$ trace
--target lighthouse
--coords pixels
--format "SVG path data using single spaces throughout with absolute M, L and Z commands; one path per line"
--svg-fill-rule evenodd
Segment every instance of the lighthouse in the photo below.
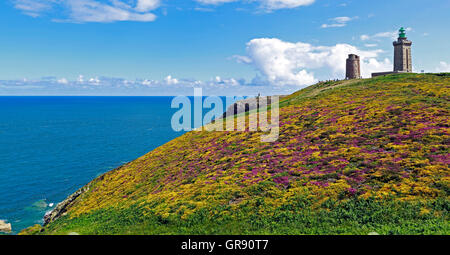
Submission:
M 407 39 L 406 34 L 406 30 L 402 27 L 399 31 L 399 37 L 397 41 L 393 42 L 394 48 L 394 72 L 412 72 L 412 57 L 411 50 L 412 42 Z
M 397 40 L 393 42 L 394 50 L 394 70 L 389 72 L 384 72 L 372 73 L 372 77 L 382 76 L 391 74 L 408 73 L 412 73 L 412 55 L 411 51 L 412 41 L 409 41 L 406 35 L 406 30 L 402 27 L 399 31 L 399 36 Z

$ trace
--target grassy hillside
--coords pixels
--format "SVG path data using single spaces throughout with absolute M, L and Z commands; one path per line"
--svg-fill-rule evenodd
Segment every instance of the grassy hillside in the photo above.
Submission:
M 44 227 L 36 226 L 22 233 L 67 234 L 73 232 L 81 234 L 365 234 L 375 231 L 381 234 L 450 234 L 449 214 L 449 178 L 450 75 L 430 75 L 405 74 L 362 80 L 321 83 L 295 93 L 282 100 L 280 112 L 280 139 L 274 143 L 261 143 L 259 132 L 190 132 L 158 148 L 144 156 L 96 179 L 87 186 L 88 190 L 74 201 L 64 216 Z

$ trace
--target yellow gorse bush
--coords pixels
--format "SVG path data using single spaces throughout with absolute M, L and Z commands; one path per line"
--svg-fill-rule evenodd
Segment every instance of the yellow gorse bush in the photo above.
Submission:
M 378 79 L 342 84 L 319 84 L 291 95 L 281 102 L 280 117 L 280 139 L 274 143 L 261 143 L 260 132 L 189 132 L 140 158 L 100 177 L 90 183 L 90 190 L 79 199 L 68 212 L 72 217 L 101 208 L 127 206 L 137 204 L 148 214 L 157 214 L 164 218 L 176 214 L 185 219 L 201 208 L 209 208 L 212 213 L 221 214 L 220 206 L 238 207 L 242 203 L 253 203 L 257 197 L 267 206 L 258 210 L 264 210 L 288 204 L 299 194 L 308 194 L 322 202 L 330 198 L 343 199 L 351 197 L 385 199 L 412 200 L 426 198 L 447 197 L 450 183 L 449 157 L 449 106 L 450 78 L 431 75 L 405 75 L 395 79 Z

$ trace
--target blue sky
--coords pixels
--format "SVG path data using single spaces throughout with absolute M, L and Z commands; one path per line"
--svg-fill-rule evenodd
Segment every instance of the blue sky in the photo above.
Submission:
M 365 0 L 106 0 L 3 0 L 0 4 L 0 95 L 166 95 L 193 94 L 192 87 L 203 87 L 206 94 L 227 95 L 234 93 L 238 95 L 288 93 L 324 79 L 343 78 L 345 58 L 347 53 L 357 53 L 363 56 L 363 73 L 365 77 L 376 71 L 388 71 L 392 69 L 392 42 L 396 36 L 396 30 L 403 26 L 408 30 L 407 35 L 413 42 L 413 64 L 415 71 L 424 70 L 430 72 L 450 71 L 450 52 L 447 48 L 450 35 L 448 31 L 450 2 L 445 0 L 422 1 L 414 0 L 381 1 Z

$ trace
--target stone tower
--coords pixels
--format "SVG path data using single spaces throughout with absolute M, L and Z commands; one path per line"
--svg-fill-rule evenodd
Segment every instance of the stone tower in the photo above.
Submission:
M 402 27 L 399 31 L 399 36 L 398 40 L 393 43 L 394 47 L 394 72 L 412 72 L 412 57 L 411 50 L 412 42 L 408 40 L 407 39 L 405 31 L 407 31 Z
M 346 62 L 346 79 L 357 79 L 361 78 L 360 63 L 360 57 L 354 54 L 350 54 Z

